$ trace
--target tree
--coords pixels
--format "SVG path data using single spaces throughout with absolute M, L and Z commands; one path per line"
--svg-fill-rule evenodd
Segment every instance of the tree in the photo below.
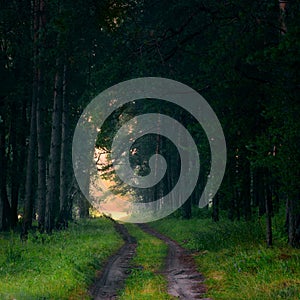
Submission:
M 57 215 L 58 207 L 58 200 L 57 202 L 59 196 L 58 191 L 59 181 L 60 161 L 61 139 L 61 132 L 62 102 L 63 92 L 62 65 L 61 60 L 59 57 L 56 61 L 56 71 L 54 87 L 54 96 L 52 116 L 51 143 L 50 141 L 49 169 L 49 174 L 47 184 L 46 208 L 45 215 L 45 228 L 48 233 L 50 233 L 54 227 L 55 221 L 55 216 Z
M 44 230 L 45 222 L 45 213 L 46 191 L 46 147 L 46 143 L 45 120 L 46 116 L 45 112 L 46 108 L 45 101 L 45 84 L 44 80 L 45 65 L 43 58 L 45 56 L 46 38 L 46 26 L 45 5 L 44 0 L 40 0 L 38 6 L 39 4 L 39 12 L 38 16 L 39 24 L 39 34 L 38 47 L 39 51 L 38 58 L 38 67 L 39 65 L 38 77 L 37 104 L 36 112 L 37 130 L 37 161 L 38 165 L 37 176 L 37 197 L 38 227 L 41 232 L 45 231 Z

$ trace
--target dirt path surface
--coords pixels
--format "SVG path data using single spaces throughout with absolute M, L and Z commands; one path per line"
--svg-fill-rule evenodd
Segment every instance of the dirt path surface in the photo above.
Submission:
M 163 272 L 167 278 L 168 282 L 168 293 L 180 299 L 192 300 L 197 299 L 208 300 L 212 300 L 209 298 L 203 298 L 203 295 L 206 291 L 205 285 L 203 284 L 204 278 L 197 270 L 197 268 L 193 259 L 186 249 L 182 248 L 179 244 L 167 237 L 151 228 L 145 224 L 139 224 L 139 227 L 147 233 L 152 235 L 164 241 L 168 246 L 168 254 L 166 260 L 166 264 L 165 269 Z
M 118 291 L 124 287 L 124 282 L 126 278 L 130 273 L 131 269 L 130 263 L 136 251 L 136 242 L 134 238 L 129 234 L 125 226 L 114 221 L 115 228 L 120 234 L 126 243 L 120 248 L 118 252 L 109 259 L 105 267 L 97 277 L 95 282 L 90 289 L 90 293 L 94 300 L 108 300 L 117 299 L 117 295 Z

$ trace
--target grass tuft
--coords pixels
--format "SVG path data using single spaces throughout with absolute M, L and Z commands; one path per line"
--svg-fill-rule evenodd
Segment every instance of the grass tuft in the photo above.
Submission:
M 155 237 L 144 232 L 135 225 L 127 224 L 126 226 L 128 229 L 130 234 L 136 238 L 138 243 L 136 255 L 133 260 L 133 269 L 125 283 L 126 285 L 124 290 L 122 290 L 118 299 L 123 300 L 148 300 L 152 299 L 159 300 L 168 300 L 175 299 L 167 293 L 167 282 L 163 275 L 159 273 L 163 269 L 167 252 L 167 245 L 162 241 Z
M 294 249 L 287 246 L 285 242 L 281 239 L 281 233 L 276 231 L 276 226 L 274 229 L 274 236 L 279 238 L 275 240 L 275 246 L 271 248 L 265 247 L 264 234 L 264 224 L 257 222 L 232 222 L 225 220 L 215 223 L 208 219 L 202 219 L 180 220 L 170 217 L 150 224 L 154 228 L 176 240 L 184 247 L 188 249 L 192 252 L 197 264 L 199 271 L 205 275 L 206 279 L 205 283 L 208 287 L 208 291 L 206 296 L 215 299 L 248 299 L 258 300 L 281 299 L 299 299 L 300 291 L 300 253 L 299 249 Z
M 55 299 L 59 300 L 68 299 L 90 299 L 87 290 L 95 275 L 95 271 L 101 268 L 108 257 L 122 244 L 122 240 L 115 231 L 112 223 L 106 219 L 100 218 L 100 219 L 81 221 L 77 224 L 71 224 L 68 230 L 58 232 L 54 232 L 51 236 L 34 232 L 30 233 L 27 243 L 21 243 L 18 235 L 13 233 L 0 235 L 0 299 L 20 299 L 24 300 L 31 299 Z

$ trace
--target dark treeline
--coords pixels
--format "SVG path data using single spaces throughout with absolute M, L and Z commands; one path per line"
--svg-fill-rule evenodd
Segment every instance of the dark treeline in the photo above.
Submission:
M 300 237 L 299 110 L 299 54 L 300 4 L 296 1 L 184 1 L 97 1 L 21 0 L 17 1 L 2 1 L 0 15 L 1 49 L 0 74 L 1 78 L 0 127 L 0 231 L 17 227 L 19 215 L 22 221 L 22 232 L 24 237 L 36 220 L 40 231 L 50 232 L 55 228 L 64 228 L 75 215 L 85 218 L 89 211 L 89 204 L 80 194 L 72 172 L 71 150 L 72 136 L 77 121 L 82 111 L 92 98 L 106 88 L 124 80 L 145 76 L 161 76 L 185 83 L 203 95 L 215 111 L 223 127 L 228 149 L 227 168 L 221 188 L 213 200 L 212 217 L 217 222 L 222 211 L 231 220 L 239 219 L 254 220 L 266 216 L 268 245 L 272 245 L 272 216 L 284 208 L 286 214 L 286 240 L 293 246 L 300 246 Z M 152 109 L 176 117 L 199 141 L 204 134 L 193 119 L 174 108 L 171 112 L 146 102 L 142 104 L 124 108 L 131 114 Z M 135 163 L 143 167 L 144 157 L 161 149 L 164 156 L 175 151 L 164 139 L 151 136 L 139 146 L 151 145 Z M 177 156 L 168 159 L 170 173 L 154 194 L 147 193 L 151 200 L 165 193 L 164 188 L 173 186 L 178 174 Z M 204 171 L 193 194 L 181 210 L 183 217 L 192 217 L 192 204 L 197 202 L 206 180 Z M 98 148 L 107 149 L 113 131 L 108 129 L 106 138 L 98 139 Z M 199 151 L 204 159 L 209 156 L 208 144 L 199 142 Z

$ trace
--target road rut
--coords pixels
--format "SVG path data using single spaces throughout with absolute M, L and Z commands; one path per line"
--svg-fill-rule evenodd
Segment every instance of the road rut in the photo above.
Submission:
M 208 300 L 213 300 L 209 298 L 202 298 L 206 291 L 206 288 L 203 282 L 204 278 L 202 274 L 198 272 L 194 260 L 187 250 L 181 247 L 178 243 L 174 241 L 145 224 L 139 224 L 139 227 L 147 233 L 152 235 L 164 241 L 168 246 L 168 254 L 166 259 L 165 268 L 163 273 L 166 277 L 168 281 L 168 293 L 171 295 L 180 299 L 191 300 L 197 299 Z
M 132 268 L 131 261 L 134 256 L 136 252 L 136 241 L 128 232 L 125 226 L 116 222 L 112 220 L 114 223 L 116 229 L 120 234 L 125 242 L 125 244 L 121 247 L 117 253 L 110 258 L 104 268 L 96 279 L 94 284 L 90 287 L 90 293 L 94 300 L 110 300 L 117 299 L 117 295 L 119 291 L 124 287 L 124 283 Z

